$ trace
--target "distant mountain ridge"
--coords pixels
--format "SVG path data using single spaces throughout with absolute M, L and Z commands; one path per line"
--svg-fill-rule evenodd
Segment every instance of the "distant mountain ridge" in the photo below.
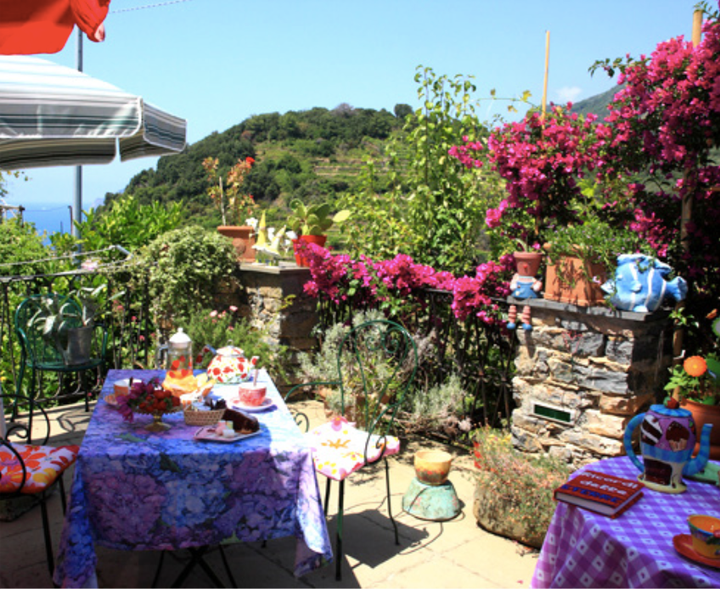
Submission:
M 589 113 L 596 114 L 601 121 L 608 113 L 607 107 L 615 95 L 623 86 L 616 85 L 604 92 L 590 97 L 573 104 L 571 112 L 585 115 Z

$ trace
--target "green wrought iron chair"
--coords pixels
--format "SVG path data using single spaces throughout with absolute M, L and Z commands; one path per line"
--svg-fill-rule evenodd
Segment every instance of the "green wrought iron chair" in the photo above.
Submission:
M 418 362 L 416 344 L 405 328 L 389 320 L 375 320 L 363 323 L 351 329 L 343 339 L 337 354 L 337 378 L 328 381 L 304 383 L 294 386 L 285 397 L 286 401 L 303 388 L 323 385 L 334 389 L 339 396 L 339 415 L 306 433 L 311 445 L 316 471 L 327 477 L 324 510 L 327 515 L 332 481 L 339 482 L 338 512 L 336 522 L 336 579 L 341 581 L 343 553 L 343 518 L 345 479 L 361 468 L 384 460 L 385 468 L 388 514 L 394 529 L 395 543 L 399 544 L 398 527 L 392 515 L 388 456 L 400 451 L 399 439 L 389 434 L 398 410 L 409 387 L 413 384 Z M 309 421 L 306 415 L 295 412 L 296 423 L 309 429 Z
M 37 395 L 38 373 L 44 371 L 63 375 L 77 372 L 80 377 L 84 371 L 101 368 L 105 359 L 108 335 L 104 325 L 98 324 L 84 329 L 91 330 L 88 341 L 79 348 L 86 348 L 84 357 L 74 358 L 74 351 L 66 347 L 57 339 L 44 334 L 44 325 L 49 315 L 48 308 L 58 309 L 63 306 L 63 321 L 62 330 L 68 332 L 83 327 L 81 306 L 72 299 L 56 293 L 49 293 L 30 296 L 20 303 L 16 311 L 14 327 L 21 347 L 20 367 L 18 372 L 16 384 L 16 393 L 20 395 L 24 376 L 27 368 L 32 371 L 28 396 L 35 400 Z M 84 394 L 86 411 L 90 410 L 88 395 Z M 82 388 L 82 378 L 79 386 Z
M 67 507 L 63 477 L 65 471 L 77 460 L 79 445 L 47 446 L 51 428 L 49 417 L 41 405 L 36 405 L 32 399 L 19 395 L 3 394 L 0 389 L 0 500 L 7 506 L 10 501 L 29 503 L 23 510 L 16 508 L 20 514 L 39 503 L 41 509 L 47 564 L 51 578 L 54 571 L 54 559 L 46 501 L 58 486 L 64 515 Z M 5 413 L 3 407 L 10 407 L 11 403 L 15 408 L 20 404 L 27 413 L 13 416 L 8 424 L 5 420 Z M 40 417 L 36 416 L 34 426 L 32 420 L 32 414 L 38 411 Z

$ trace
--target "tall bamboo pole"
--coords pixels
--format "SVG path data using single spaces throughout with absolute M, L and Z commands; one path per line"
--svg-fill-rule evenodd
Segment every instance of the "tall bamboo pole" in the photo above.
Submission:
M 683 184 L 685 191 L 681 204 L 681 221 L 680 230 L 681 248 L 687 252 L 690 248 L 689 237 L 687 228 L 692 219 L 694 190 L 697 183 L 697 178 L 695 174 L 689 171 L 685 171 Z M 701 41 L 703 14 L 703 10 L 695 10 L 693 14 L 692 41 L 693 47 L 697 47 Z M 679 364 L 683 353 L 684 328 L 679 328 L 674 331 L 673 346 L 674 363 Z M 681 301 L 676 304 L 676 310 L 681 310 L 685 305 L 685 301 Z M 679 389 L 674 390 L 676 397 Z
M 547 95 L 548 80 L 549 70 L 549 58 L 550 36 L 550 32 L 549 29 L 546 33 L 545 65 L 544 76 L 544 80 L 542 102 L 542 119 L 544 119 L 546 113 Z

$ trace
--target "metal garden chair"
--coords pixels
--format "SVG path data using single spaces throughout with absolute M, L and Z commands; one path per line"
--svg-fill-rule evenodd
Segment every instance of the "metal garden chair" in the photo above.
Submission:
M 62 352 L 52 340 L 43 336 L 42 327 L 38 319 L 43 314 L 45 307 L 43 299 L 52 298 L 66 306 L 65 328 L 73 328 L 82 327 L 81 308 L 76 301 L 55 293 L 32 295 L 20 303 L 15 314 L 15 329 L 21 348 L 20 366 L 17 378 L 16 393 L 20 394 L 24 375 L 27 368 L 32 371 L 29 395 L 33 400 L 37 396 L 38 372 L 45 371 L 62 375 L 77 372 L 80 376 L 84 371 L 101 368 L 105 358 L 108 334 L 104 326 L 98 323 L 94 327 L 92 346 L 92 355 L 88 360 L 78 364 L 68 364 Z M 88 396 L 85 393 L 85 410 L 89 411 Z
M 327 477 L 324 508 L 327 515 L 332 480 L 339 483 L 338 513 L 336 523 L 336 579 L 341 580 L 343 552 L 343 507 L 345 479 L 360 468 L 384 460 L 385 466 L 388 514 L 394 529 L 395 543 L 399 544 L 398 527 L 392 515 L 391 504 L 389 465 L 386 457 L 400 451 L 399 439 L 388 434 L 408 388 L 412 385 L 418 364 L 416 344 L 407 331 L 397 323 L 385 320 L 374 320 L 354 327 L 343 339 L 337 354 L 337 378 L 329 381 L 305 383 L 294 386 L 286 396 L 287 400 L 303 387 L 324 385 L 340 391 L 340 414 L 326 423 L 308 432 L 316 471 Z M 309 428 L 308 418 L 300 413 L 295 415 L 298 424 Z
M 54 570 L 54 559 L 46 501 L 58 485 L 61 496 L 63 515 L 66 511 L 66 501 L 63 477 L 64 471 L 76 461 L 79 447 L 75 445 L 55 446 L 47 446 L 51 427 L 49 417 L 43 408 L 27 396 L 4 394 L 0 391 L 0 500 L 5 501 L 23 497 L 31 498 L 40 505 L 43 525 L 47 564 L 51 577 Z M 11 403 L 16 407 L 20 404 L 29 411 L 21 416 L 14 416 L 9 423 L 5 422 L 3 407 L 9 407 Z M 38 410 L 40 417 L 36 416 L 33 426 L 31 415 Z

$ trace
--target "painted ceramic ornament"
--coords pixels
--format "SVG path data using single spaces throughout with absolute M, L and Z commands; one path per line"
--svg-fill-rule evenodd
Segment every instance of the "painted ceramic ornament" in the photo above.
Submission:
M 233 384 L 242 382 L 248 378 L 252 369 L 256 366 L 259 358 L 255 356 L 249 359 L 246 358 L 242 349 L 231 346 L 227 346 L 216 350 L 207 344 L 204 349 L 216 355 L 208 366 L 207 371 L 208 376 L 212 378 L 219 384 Z
M 524 276 L 517 273 L 512 277 L 510 284 L 512 291 L 512 296 L 518 299 L 530 299 L 539 297 L 539 292 L 542 287 L 542 281 L 532 276 Z M 522 311 L 521 318 L 522 328 L 527 331 L 532 330 L 531 317 L 531 310 L 529 306 L 525 305 Z M 509 314 L 507 328 L 512 330 L 516 328 L 517 307 L 513 304 L 509 310 Z
M 701 472 L 707 463 L 710 449 L 709 444 L 712 424 L 705 424 L 702 428 L 700 450 L 697 457 L 691 460 L 697 437 L 696 428 L 690 411 L 678 407 L 670 408 L 659 404 L 651 406 L 649 410 L 636 416 L 630 421 L 624 434 L 623 443 L 628 456 L 642 474 L 637 478 L 652 490 L 669 493 L 682 493 L 687 489 L 682 480 L 682 475 L 689 476 Z M 634 451 L 632 444 L 633 431 L 640 425 L 640 444 L 643 461 L 639 460 Z
M 618 266 L 616 270 L 614 279 L 609 280 L 602 285 L 602 290 L 610 295 L 609 302 L 617 309 L 638 312 L 652 312 L 658 308 L 666 297 L 679 301 L 683 300 L 687 294 L 687 283 L 683 278 L 677 277 L 669 281 L 665 278 L 673 271 L 670 266 L 655 259 L 641 254 L 623 254 L 618 257 Z

